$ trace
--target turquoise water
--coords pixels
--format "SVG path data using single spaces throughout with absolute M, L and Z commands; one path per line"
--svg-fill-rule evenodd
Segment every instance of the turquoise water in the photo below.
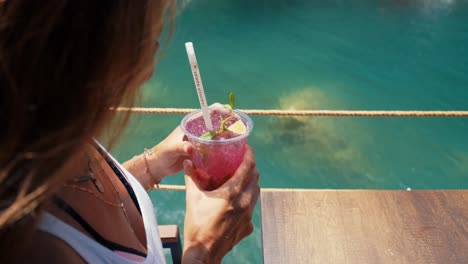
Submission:
M 186 41 L 194 41 L 208 102 L 225 101 L 230 90 L 236 93 L 238 109 L 277 109 L 442 110 L 468 110 L 468 2 L 452 0 L 315 1 L 287 0 L 263 1 L 231 0 L 225 1 L 195 0 L 184 1 L 175 25 L 175 34 L 163 59 L 158 65 L 154 77 L 143 89 L 143 105 L 150 107 L 169 107 L 198 108 L 198 102 L 184 47 Z M 286 118 L 254 116 L 255 130 L 248 142 L 255 148 L 262 187 L 307 188 L 437 189 L 468 188 L 468 119 L 362 118 Z M 123 161 L 160 140 L 179 124 L 183 116 L 155 115 L 138 115 L 133 121 L 126 137 L 114 151 L 117 158 Z M 151 195 L 161 224 L 176 223 L 182 228 L 184 212 L 184 193 L 153 191 Z M 239 244 L 225 259 L 225 263 L 262 263 L 260 213 L 257 207 L 254 220 L 256 229 L 253 235 Z M 179 175 L 165 180 L 166 184 L 183 184 L 183 178 Z

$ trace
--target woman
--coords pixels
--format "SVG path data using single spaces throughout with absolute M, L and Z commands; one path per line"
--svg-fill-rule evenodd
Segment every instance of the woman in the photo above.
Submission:
M 114 142 L 128 120 L 128 115 L 119 116 L 109 109 L 120 105 L 129 106 L 133 105 L 140 86 L 152 75 L 154 56 L 159 46 L 157 41 L 164 26 L 164 17 L 172 13 L 174 2 L 159 0 L 132 1 L 128 0 L 72 1 L 55 0 L 41 1 L 19 0 L 0 1 L 0 121 L 2 125 L 0 132 L 0 263 L 46 262 L 59 263 L 160 263 L 164 262 L 156 221 L 150 200 L 146 192 L 166 176 L 178 172 L 184 167 L 187 190 L 183 263 L 220 263 L 225 254 L 242 239 L 252 232 L 251 216 L 259 193 L 257 170 L 252 150 L 248 146 L 242 164 L 232 179 L 215 191 L 206 192 L 198 188 L 192 163 L 189 159 L 192 149 L 178 128 L 159 144 L 120 166 L 95 139 L 106 133 L 109 147 Z

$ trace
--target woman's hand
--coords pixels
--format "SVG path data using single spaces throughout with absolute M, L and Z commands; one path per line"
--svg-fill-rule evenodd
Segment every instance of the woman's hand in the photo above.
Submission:
M 166 176 L 178 173 L 183 169 L 183 161 L 189 157 L 193 150 L 192 144 L 184 140 L 185 135 L 179 126 L 174 129 L 172 133 L 152 149 L 152 153 L 146 156 L 151 174 L 159 181 Z
M 253 151 L 250 146 L 246 146 L 246 151 L 242 163 L 232 178 L 216 190 L 210 191 L 204 191 L 197 186 L 195 172 L 192 162 L 188 160 L 184 162 L 185 178 L 187 190 L 186 191 L 186 211 L 184 229 L 184 246 L 183 263 L 220 263 L 223 257 L 241 240 L 252 233 L 253 227 L 251 221 L 253 211 L 259 195 L 260 189 L 258 184 L 259 174 L 256 168 L 255 160 Z
M 183 141 L 185 136 L 180 127 L 178 126 L 173 132 L 156 146 L 142 154 L 131 159 L 123 164 L 124 167 L 135 176 L 146 189 L 150 189 L 153 188 L 154 184 L 158 183 L 166 176 L 178 173 L 183 167 L 183 161 L 188 158 L 189 158 L 193 150 L 192 144 L 187 141 Z

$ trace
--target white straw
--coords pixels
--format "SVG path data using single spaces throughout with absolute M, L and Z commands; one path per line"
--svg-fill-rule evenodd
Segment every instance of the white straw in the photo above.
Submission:
M 186 44 L 185 42 L 186 49 L 190 64 L 194 80 L 197 92 L 199 98 L 200 104 L 204 119 L 206 127 L 207 127 L 208 131 L 213 131 L 213 127 L 210 118 L 206 99 L 201 79 L 199 69 L 192 42 L 187 42 Z

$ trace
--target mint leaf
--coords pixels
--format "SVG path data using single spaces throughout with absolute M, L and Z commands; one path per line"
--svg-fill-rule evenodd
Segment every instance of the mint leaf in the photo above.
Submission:
M 231 116 L 230 116 L 227 118 L 223 120 L 222 119 L 221 127 L 224 129 L 222 130 L 227 130 L 226 124 L 229 120 L 233 118 L 232 114 Z
M 210 131 L 206 132 L 199 137 L 199 138 L 204 139 L 210 140 L 214 138 L 216 135 L 217 134 L 216 131 Z
M 234 109 L 235 105 L 235 94 L 232 92 L 230 92 L 229 97 L 229 104 L 231 107 L 231 109 Z

